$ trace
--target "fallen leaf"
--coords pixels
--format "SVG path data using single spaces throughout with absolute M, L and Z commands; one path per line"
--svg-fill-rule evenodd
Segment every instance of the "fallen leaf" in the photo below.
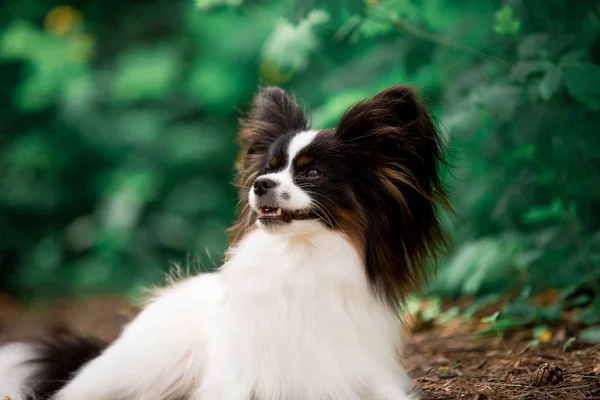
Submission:
M 535 304 L 539 307 L 549 306 L 556 304 L 559 297 L 558 291 L 550 289 L 536 295 L 534 299 Z
M 541 332 L 538 338 L 541 343 L 548 343 L 552 341 L 553 336 L 551 331 L 549 330 L 543 330 L 545 331 Z

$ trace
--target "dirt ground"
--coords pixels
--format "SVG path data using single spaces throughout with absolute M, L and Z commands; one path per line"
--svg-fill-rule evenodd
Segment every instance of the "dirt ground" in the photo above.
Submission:
M 588 346 L 575 342 L 565 351 L 561 350 L 570 335 L 576 333 L 563 327 L 550 328 L 556 332 L 553 342 L 533 348 L 528 344 L 532 337 L 531 329 L 520 329 L 500 337 L 474 337 L 472 325 L 455 322 L 447 326 L 414 333 L 406 342 L 405 357 L 407 367 L 420 388 L 423 400 L 444 399 L 467 399 L 471 400 L 500 399 L 600 399 L 600 346 Z
M 521 328 L 508 333 L 503 336 L 481 337 L 475 335 L 480 323 L 478 317 L 468 321 L 455 319 L 438 326 L 427 326 L 417 323 L 406 324 L 411 333 L 406 335 L 404 360 L 406 367 L 420 389 L 422 400 L 445 399 L 485 400 L 522 399 L 600 399 L 600 346 L 584 345 L 576 340 L 564 350 L 565 343 L 582 328 L 566 322 L 551 328 L 551 340 L 536 347 L 531 346 L 532 328 Z M 136 308 L 114 298 L 102 297 L 83 302 L 63 304 L 44 311 L 33 312 L 24 310 L 12 299 L 0 293 L 0 343 L 21 338 L 28 339 L 51 332 L 58 332 L 69 329 L 105 340 L 112 340 L 118 333 L 122 325 L 131 319 L 137 312 Z

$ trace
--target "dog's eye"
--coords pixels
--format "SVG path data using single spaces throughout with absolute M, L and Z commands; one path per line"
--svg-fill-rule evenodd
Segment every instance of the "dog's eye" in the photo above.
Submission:
M 310 169 L 305 172 L 305 176 L 309 178 L 318 178 L 322 176 L 322 172 L 316 169 L 312 168 L 313 169 Z

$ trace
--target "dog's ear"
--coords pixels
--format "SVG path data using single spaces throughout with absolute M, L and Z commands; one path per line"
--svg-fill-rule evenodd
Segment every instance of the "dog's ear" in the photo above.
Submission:
M 240 197 L 246 196 L 264 161 L 265 154 L 271 146 L 279 137 L 288 133 L 305 130 L 307 126 L 307 120 L 302 110 L 294 100 L 283 89 L 276 87 L 266 87 L 255 96 L 252 109 L 247 117 L 240 120 L 240 128 L 238 138 L 240 150 L 236 164 L 238 193 Z M 232 243 L 239 239 L 243 233 L 253 222 L 252 212 L 245 206 L 245 202 L 240 202 L 241 207 L 238 211 L 238 219 L 235 225 L 230 231 L 230 238 Z
M 426 277 L 429 261 L 447 247 L 447 235 L 436 212 L 438 206 L 449 207 L 446 194 L 441 183 L 440 166 L 444 164 L 444 145 L 440 134 L 433 123 L 432 118 L 411 87 L 399 85 L 391 87 L 354 106 L 342 116 L 335 134 L 368 172 L 365 176 L 365 184 L 371 192 L 362 196 L 365 209 L 370 210 L 370 224 L 366 237 L 367 267 L 370 277 L 389 299 L 397 300 Z
M 307 121 L 305 116 L 301 109 L 296 103 L 283 89 L 276 87 L 266 87 L 254 98 L 253 107 L 248 117 L 240 121 L 240 128 L 239 138 L 242 143 L 242 156 L 264 153 L 279 136 L 287 133 L 306 129 Z

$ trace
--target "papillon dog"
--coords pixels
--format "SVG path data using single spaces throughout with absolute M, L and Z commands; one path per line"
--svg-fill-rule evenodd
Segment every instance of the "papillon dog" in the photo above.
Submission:
M 12 399 L 95 400 L 411 400 L 419 396 L 401 363 L 399 304 L 425 277 L 438 256 L 447 248 L 447 235 L 438 213 L 449 205 L 440 177 L 444 148 L 442 138 L 412 87 L 393 86 L 349 108 L 334 129 L 309 129 L 306 116 L 293 98 L 277 87 L 266 87 L 255 97 L 252 110 L 241 122 L 239 135 L 241 150 L 236 165 L 241 196 L 248 199 L 240 206 L 224 264 L 215 272 L 188 277 L 154 293 L 150 301 L 114 342 L 106 346 L 78 338 L 64 338 L 48 343 L 11 343 L 0 349 L 0 396 Z

